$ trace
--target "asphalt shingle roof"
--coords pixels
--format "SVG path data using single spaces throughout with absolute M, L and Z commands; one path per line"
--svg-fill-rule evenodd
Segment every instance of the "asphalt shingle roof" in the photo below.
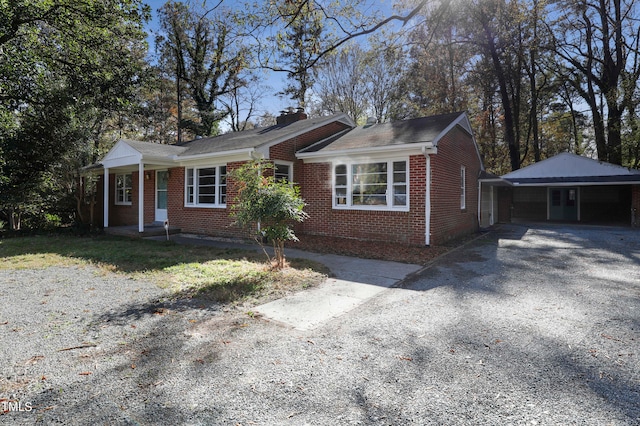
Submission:
M 341 134 L 313 145 L 300 152 L 307 153 L 322 151 L 325 152 L 362 149 L 379 147 L 420 143 L 434 142 L 439 135 L 465 113 L 458 112 L 447 114 L 406 120 L 360 126 L 353 129 L 345 134 Z
M 562 153 L 555 156 L 512 172 L 501 177 L 511 182 L 526 183 L 551 183 L 574 182 L 625 182 L 640 181 L 640 170 L 632 169 L 581 156 L 571 153 Z
M 273 142 L 286 140 L 306 131 L 314 128 L 324 122 L 330 122 L 339 120 L 346 116 L 343 114 L 336 114 L 329 117 L 321 117 L 308 119 L 297 121 L 287 125 L 276 125 L 264 128 L 259 128 L 237 132 L 232 132 L 218 136 L 198 139 L 186 142 L 179 146 L 185 150 L 178 155 L 180 156 L 188 156 L 212 153 L 218 153 L 235 150 L 255 148 Z
M 175 155 L 179 155 L 185 151 L 185 148 L 180 146 L 155 143 L 132 140 L 126 139 L 122 139 L 126 144 L 133 148 L 144 156 L 165 157 L 169 157 Z

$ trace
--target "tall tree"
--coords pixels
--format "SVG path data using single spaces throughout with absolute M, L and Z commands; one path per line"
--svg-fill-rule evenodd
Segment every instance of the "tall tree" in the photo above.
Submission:
M 366 60 L 366 53 L 358 44 L 352 44 L 327 57 L 320 68 L 315 71 L 318 82 L 315 94 L 319 100 L 319 109 L 321 113 L 336 113 L 343 112 L 350 116 L 354 122 L 358 123 L 365 118 L 369 106 L 368 83 L 365 76 Z
M 228 110 L 217 106 L 220 98 L 246 83 L 240 78 L 240 73 L 246 66 L 246 49 L 240 41 L 232 19 L 226 17 L 232 12 L 223 10 L 219 4 L 210 9 L 205 9 L 194 3 L 169 1 L 159 10 L 161 25 L 164 35 L 158 40 L 162 46 L 162 53 L 171 58 L 175 66 L 175 78 L 178 89 L 178 108 L 180 108 L 183 97 L 187 93 L 197 109 L 198 121 L 179 117 L 179 128 L 186 128 L 201 136 L 211 136 L 218 132 L 218 122 L 227 116 Z
M 371 48 L 366 54 L 363 76 L 366 82 L 370 107 L 371 116 L 376 118 L 377 122 L 385 122 L 391 120 L 404 119 L 411 115 L 411 110 L 407 104 L 408 92 L 408 86 L 405 79 L 407 68 L 406 52 L 400 47 L 394 44 L 386 44 L 374 37 L 371 41 Z
M 637 1 L 605 0 L 561 0 L 555 3 L 555 13 L 556 19 L 553 23 L 555 38 L 555 51 L 568 71 L 566 77 L 588 105 L 592 116 L 598 159 L 616 164 L 622 164 L 622 137 L 625 91 L 633 93 L 637 91 L 638 75 L 638 50 L 640 7 Z
M 6 158 L 0 169 L 0 192 L 2 196 L 0 207 L 10 219 L 19 217 L 20 212 L 41 202 L 37 192 L 45 180 L 49 182 L 56 177 L 55 172 L 62 169 L 61 164 L 72 158 L 78 159 L 75 169 L 97 160 L 97 135 L 105 122 L 118 112 L 130 108 L 136 89 L 144 78 L 144 64 L 140 61 L 145 52 L 142 24 L 148 15 L 149 9 L 136 0 L 62 0 L 55 2 L 18 1 L 5 4 L 0 10 L 0 55 L 4 58 L 0 63 L 0 102 L 2 109 L 0 148 Z M 20 221 L 14 220 L 14 227 Z

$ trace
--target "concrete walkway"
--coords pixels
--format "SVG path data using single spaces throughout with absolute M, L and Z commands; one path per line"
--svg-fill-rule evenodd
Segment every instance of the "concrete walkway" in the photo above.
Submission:
M 286 249 L 287 258 L 302 258 L 316 261 L 328 267 L 334 275 L 318 286 L 308 290 L 301 291 L 277 300 L 255 307 L 254 311 L 266 318 L 300 330 L 309 330 L 314 329 L 328 320 L 339 316 L 357 307 L 376 295 L 391 287 L 408 275 L 422 269 L 419 265 L 359 258 L 328 254 L 322 254 L 293 249 Z M 260 251 L 260 246 L 182 234 L 170 237 L 172 241 L 181 244 L 191 244 L 230 248 L 237 248 Z

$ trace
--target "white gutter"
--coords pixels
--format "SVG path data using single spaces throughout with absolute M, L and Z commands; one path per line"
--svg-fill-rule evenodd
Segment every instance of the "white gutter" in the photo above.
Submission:
M 478 188 L 477 207 L 477 216 L 479 227 L 481 223 L 481 218 L 482 192 L 482 181 L 478 181 Z
M 173 155 L 172 160 L 176 162 L 181 162 L 206 158 L 214 158 L 218 159 L 220 157 L 231 156 L 240 154 L 244 154 L 251 155 L 255 148 L 244 148 L 240 149 L 224 151 L 204 153 L 202 154 L 197 154 L 186 156 Z
M 427 149 L 432 153 L 436 153 L 436 149 L 431 142 L 418 144 L 407 144 L 376 147 L 337 150 L 312 152 L 307 153 L 301 152 L 296 153 L 296 157 L 300 159 L 332 159 L 337 156 L 364 155 L 379 153 L 387 153 L 396 151 L 405 153 L 408 151 L 415 152 L 416 154 L 425 153 Z
M 636 185 L 640 184 L 640 181 L 623 181 L 601 182 L 583 182 L 559 182 L 547 183 L 543 182 L 535 183 L 527 183 L 511 182 L 511 185 L 515 187 L 567 187 L 571 186 L 575 187 L 586 186 L 604 186 L 627 185 Z

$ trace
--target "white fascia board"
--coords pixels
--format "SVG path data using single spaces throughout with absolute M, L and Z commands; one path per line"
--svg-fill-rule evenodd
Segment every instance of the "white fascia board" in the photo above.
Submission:
M 421 144 L 411 144 L 370 148 L 343 150 L 324 152 L 323 151 L 307 153 L 296 153 L 296 157 L 303 160 L 306 163 L 315 163 L 332 162 L 341 159 L 348 159 L 363 158 L 367 159 L 386 158 L 390 156 L 400 156 L 415 155 L 436 154 L 437 150 L 430 142 Z
M 466 112 L 464 112 L 457 118 L 434 139 L 433 144 L 436 148 L 440 139 L 441 139 L 455 127 L 459 126 L 467 132 L 470 136 L 474 145 L 478 159 L 480 164 L 481 170 L 485 170 L 484 164 L 480 153 L 479 148 L 472 129 L 470 121 Z
M 176 166 L 185 166 L 183 167 L 203 165 L 221 164 L 238 161 L 246 161 L 251 160 L 251 153 L 254 152 L 254 148 L 243 148 L 245 149 L 232 150 L 220 152 L 201 154 L 186 156 L 174 156 L 173 158 Z
M 156 157 L 142 156 L 142 161 L 146 168 L 153 169 L 158 167 L 155 166 L 164 167 L 173 167 L 178 166 L 176 162 L 173 158 L 169 157 Z
M 636 185 L 640 184 L 640 182 L 636 181 L 620 181 L 616 182 L 574 182 L 540 183 L 524 183 L 512 182 L 512 187 L 571 187 L 594 186 L 608 186 L 631 185 Z
M 470 124 L 465 113 L 461 113 L 458 117 L 445 128 L 439 135 L 433 139 L 433 145 L 437 147 L 439 140 L 441 139 L 455 127 L 459 125 L 464 129 L 470 134 L 472 135 L 471 129 L 469 127 Z M 462 124 L 468 125 L 466 126 Z
M 136 155 L 130 155 L 109 159 L 105 158 L 102 162 L 104 168 L 110 169 L 119 167 L 123 167 L 136 165 L 140 163 L 142 157 L 139 153 Z

